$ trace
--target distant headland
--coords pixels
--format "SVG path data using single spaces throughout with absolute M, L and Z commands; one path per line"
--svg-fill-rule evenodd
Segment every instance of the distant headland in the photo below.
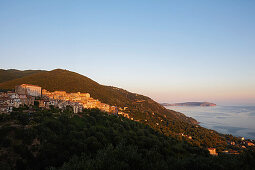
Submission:
M 166 103 L 161 103 L 162 106 L 216 106 L 216 104 L 207 102 L 185 102 L 183 103 L 176 103 L 172 104 Z

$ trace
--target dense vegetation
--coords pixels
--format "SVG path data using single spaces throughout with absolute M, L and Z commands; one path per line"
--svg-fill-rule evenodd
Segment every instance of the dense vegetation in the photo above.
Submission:
M 99 110 L 86 110 L 78 115 L 73 115 L 71 108 L 63 112 L 53 107 L 51 111 L 35 109 L 33 113 L 29 113 L 24 109 L 18 109 L 9 115 L 1 115 L 0 118 L 0 143 L 1 147 L 0 158 L 0 169 L 55 169 L 213 169 L 250 168 L 254 167 L 254 152 L 250 152 L 237 156 L 224 155 L 217 157 L 211 157 L 207 151 L 198 147 L 194 147 L 185 142 L 180 142 L 173 138 L 165 136 L 149 127 L 140 123 L 121 117 L 100 112 Z
M 0 89 L 13 89 L 17 85 L 25 83 L 37 85 L 50 91 L 61 90 L 69 92 L 89 92 L 93 98 L 98 99 L 102 102 L 119 107 L 128 107 L 128 110 L 125 110 L 134 120 L 138 121 L 155 129 L 167 136 L 171 136 L 180 140 L 186 140 L 192 145 L 208 147 L 216 147 L 219 151 L 226 147 L 226 141 L 224 136 L 217 133 L 217 132 L 206 129 L 196 125 L 196 120 L 189 118 L 182 114 L 165 108 L 148 97 L 133 93 L 131 93 L 125 90 L 114 87 L 101 85 L 94 81 L 82 75 L 66 70 L 57 69 L 52 71 L 45 71 L 9 81 L 0 83 Z M 192 139 L 188 139 L 180 137 L 180 133 L 184 133 L 186 135 L 192 136 Z
M 0 69 L 0 83 L 7 81 L 12 80 L 26 76 L 41 72 L 44 72 L 41 70 L 26 70 L 22 71 L 13 69 L 6 70 Z

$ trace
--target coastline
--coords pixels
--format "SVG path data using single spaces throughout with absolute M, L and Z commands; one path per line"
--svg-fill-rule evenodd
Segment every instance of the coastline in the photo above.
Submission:
M 214 130 L 220 133 L 225 134 L 231 134 L 234 136 L 238 136 L 247 138 L 251 139 L 255 139 L 255 126 L 253 122 L 254 122 L 255 118 L 255 106 L 219 106 L 219 105 L 215 107 L 204 107 L 196 106 L 198 107 L 190 106 L 171 106 L 165 107 L 168 109 L 183 113 L 184 114 L 188 117 L 191 117 L 197 120 L 198 124 L 203 127 Z

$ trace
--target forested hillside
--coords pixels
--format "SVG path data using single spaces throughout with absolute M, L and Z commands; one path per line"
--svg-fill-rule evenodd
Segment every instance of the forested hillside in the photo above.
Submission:
M 226 140 L 224 136 L 208 129 L 200 127 L 194 119 L 185 116 L 184 114 L 167 109 L 162 106 L 148 97 L 130 92 L 116 87 L 101 85 L 87 77 L 74 72 L 60 69 L 42 72 L 16 79 L 0 83 L 0 89 L 12 89 L 16 86 L 24 83 L 38 85 L 45 89 L 50 90 L 48 91 L 63 90 L 69 92 L 85 92 L 90 93 L 93 98 L 98 99 L 102 102 L 115 106 L 122 107 L 129 107 L 125 112 L 129 113 L 134 119 L 157 130 L 163 134 L 169 136 L 182 139 L 179 134 L 182 133 L 192 136 L 192 139 L 187 139 L 188 142 L 197 146 L 210 147 L 225 148 L 226 144 Z
M 249 152 L 239 155 L 241 156 L 223 155 L 217 157 L 213 157 L 205 150 L 198 147 L 194 147 L 185 142 L 181 142 L 171 137 L 167 137 L 147 126 L 137 122 L 132 121 L 123 117 L 119 117 L 114 115 L 109 115 L 98 110 L 86 110 L 79 114 L 73 114 L 71 110 L 67 110 L 61 113 L 58 109 L 54 108 L 51 110 L 38 110 L 33 113 L 29 114 L 25 112 L 26 108 L 20 108 L 8 115 L 0 115 L 0 132 L 1 136 L 0 143 L 1 147 L 0 158 L 0 169 L 52 169 L 103 169 L 158 169 L 162 170 L 175 169 L 244 169 L 242 168 L 252 169 L 254 165 L 254 152 Z

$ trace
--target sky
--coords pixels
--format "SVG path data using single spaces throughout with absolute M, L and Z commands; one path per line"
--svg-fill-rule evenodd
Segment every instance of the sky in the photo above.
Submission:
M 220 105 L 255 105 L 255 0 L 178 0 L 174 1 L 168 0 L 100 0 L 68 0 L 48 0 L 38 1 L 0 0 L 0 69 L 18 69 L 22 70 L 33 69 L 50 70 L 60 68 L 74 71 L 93 79 L 101 84 L 116 86 L 130 91 L 148 96 L 159 102 L 170 102 L 168 103 L 195 101 L 204 101 L 213 102 Z

